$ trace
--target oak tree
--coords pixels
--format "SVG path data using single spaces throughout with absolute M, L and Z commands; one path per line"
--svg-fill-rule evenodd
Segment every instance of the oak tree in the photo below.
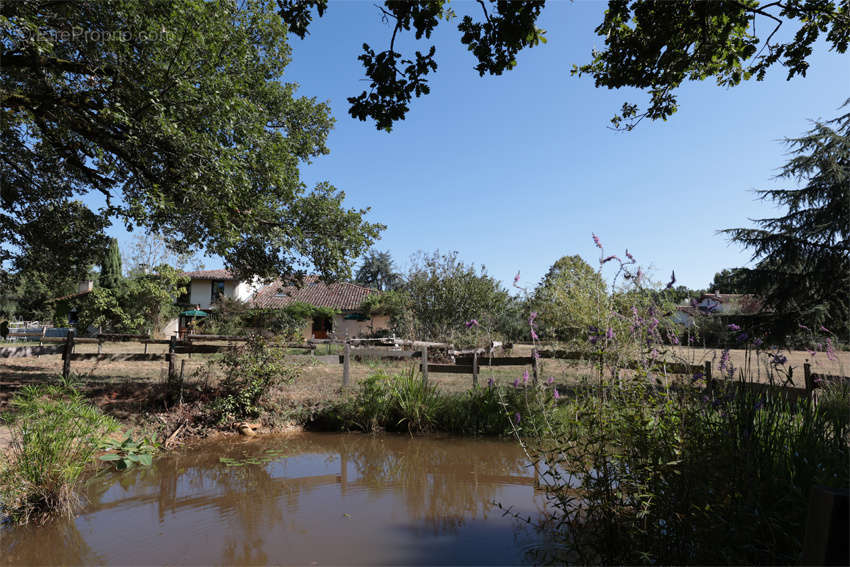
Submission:
M 44 268 L 82 275 L 105 247 L 104 230 L 116 221 L 128 229 L 163 233 L 176 253 L 200 248 L 210 255 L 220 255 L 235 272 L 269 277 L 301 273 L 311 266 L 328 279 L 348 276 L 351 260 L 367 249 L 382 227 L 364 221 L 365 210 L 343 208 L 343 193 L 325 182 L 309 191 L 299 176 L 299 165 L 328 152 L 326 138 L 333 122 L 327 105 L 296 94 L 296 83 L 286 82 L 284 72 L 290 58 L 285 25 L 273 0 L 226 2 L 155 0 L 19 0 L 0 4 L 0 90 L 2 182 L 0 186 L 0 272 Z

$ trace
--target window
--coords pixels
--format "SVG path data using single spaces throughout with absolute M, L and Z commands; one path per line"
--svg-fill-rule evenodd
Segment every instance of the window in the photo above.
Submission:
M 215 303 L 220 297 L 224 295 L 224 281 L 213 281 L 211 284 L 211 295 L 210 304 Z

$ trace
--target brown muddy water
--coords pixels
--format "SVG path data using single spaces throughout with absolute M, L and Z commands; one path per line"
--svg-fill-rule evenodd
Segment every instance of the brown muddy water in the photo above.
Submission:
M 396 564 L 514 564 L 531 562 L 543 542 L 530 525 L 504 513 L 504 507 L 519 515 L 534 518 L 543 512 L 544 495 L 534 488 L 534 473 L 518 445 L 508 441 L 305 433 L 290 437 L 209 442 L 157 458 L 152 467 L 101 475 L 88 484 L 87 503 L 77 518 L 40 527 L 0 528 L 0 564 L 223 565 L 301 564 L 306 565 Z

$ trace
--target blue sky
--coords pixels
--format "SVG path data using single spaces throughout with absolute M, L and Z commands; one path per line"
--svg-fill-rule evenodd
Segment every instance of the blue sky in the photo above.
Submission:
M 674 268 L 679 282 L 693 288 L 705 287 L 719 269 L 747 264 L 750 256 L 715 231 L 750 224 L 747 219 L 775 215 L 771 204 L 756 200 L 751 189 L 776 186 L 773 176 L 788 154 L 780 139 L 801 134 L 810 127 L 809 119 L 830 119 L 850 93 L 850 59 L 827 51 L 822 43 L 812 56 L 808 76 L 787 82 L 783 68 L 775 68 L 766 79 L 725 90 L 711 81 L 687 85 L 679 91 L 680 110 L 667 122 L 644 122 L 629 134 L 612 131 L 606 126 L 624 101 L 645 103 L 648 97 L 639 91 L 594 89 L 592 78 L 570 77 L 570 66 L 589 61 L 591 49 L 603 45 L 592 31 L 603 17 L 604 2 L 554 2 L 545 8 L 540 25 L 547 30 L 548 43 L 520 53 L 517 68 L 499 77 L 480 77 L 473 69 L 474 59 L 460 43 L 456 24 L 445 24 L 433 35 L 439 68 L 430 80 L 432 94 L 415 100 L 406 120 L 397 124 L 391 134 L 376 131 L 373 124 L 349 118 L 347 98 L 367 88 L 357 56 L 364 41 L 381 51 L 388 43 L 392 27 L 381 22 L 373 1 L 332 2 L 324 17 L 315 21 L 306 40 L 292 39 L 293 59 L 284 80 L 300 83 L 299 93 L 329 102 L 337 123 L 328 143 L 331 152 L 301 170 L 308 187 L 325 179 L 346 192 L 348 207 L 371 207 L 368 219 L 388 225 L 376 248 L 390 251 L 399 269 L 406 270 L 412 252 L 457 250 L 462 261 L 486 266 L 489 273 L 509 285 L 518 270 L 525 285 L 533 286 L 553 262 L 563 255 L 578 254 L 594 264 L 598 255 L 590 236 L 598 233 L 608 252 L 622 254 L 627 247 L 657 280 L 666 280 Z M 468 2 L 452 2 L 459 15 L 472 7 Z M 115 226 L 112 232 L 125 244 L 130 238 Z M 401 44 L 402 49 L 416 46 L 411 34 Z M 206 259 L 207 268 L 220 267 L 220 260 Z

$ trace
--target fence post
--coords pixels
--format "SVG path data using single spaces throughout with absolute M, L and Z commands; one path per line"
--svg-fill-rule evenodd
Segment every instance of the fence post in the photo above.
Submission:
M 476 351 L 473 355 L 473 389 L 478 387 L 479 363 L 478 352 Z
M 73 350 L 75 330 L 69 329 L 64 346 L 63 357 L 63 376 L 66 380 L 70 376 L 71 356 Z
M 421 357 L 422 371 L 423 381 L 427 383 L 428 379 L 428 348 L 427 344 L 422 346 L 421 353 Z
M 42 332 L 41 337 L 39 342 L 41 347 L 44 343 L 44 339 L 46 335 L 47 326 L 46 325 L 42 327 Z
M 102 338 L 99 336 L 98 335 L 97 352 L 99 354 L 103 353 L 102 352 Z
M 175 357 L 175 353 L 177 337 L 173 334 L 170 339 L 167 357 L 168 365 L 167 397 L 171 403 L 176 402 L 180 394 L 176 370 Z
M 847 536 L 850 522 L 850 500 L 847 489 L 837 490 L 815 485 L 810 491 L 803 549 L 800 565 L 847 565 L 850 560 L 850 547 Z
M 537 386 L 538 380 L 538 374 L 539 370 L 538 365 L 538 353 L 536 348 L 532 348 L 532 362 L 533 380 L 533 384 Z
M 709 391 L 713 393 L 714 387 L 712 376 L 712 366 L 711 361 L 704 361 L 704 378 L 706 382 L 706 386 Z
M 811 397 L 814 389 L 814 384 L 812 378 L 811 370 L 811 366 L 807 358 L 804 364 L 804 371 L 805 385 L 806 391 L 808 396 Z
M 347 388 L 349 386 L 350 378 L 350 342 L 348 336 L 348 332 L 346 331 L 344 342 L 343 376 L 343 388 Z

